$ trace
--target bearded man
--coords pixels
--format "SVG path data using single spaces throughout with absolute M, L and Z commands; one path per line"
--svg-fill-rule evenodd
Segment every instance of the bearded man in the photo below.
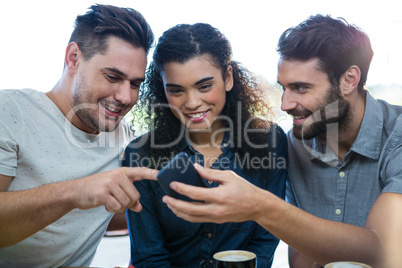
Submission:
M 239 222 L 252 219 L 289 245 L 289 267 L 321 267 L 330 262 L 346 260 L 367 263 L 375 267 L 400 267 L 402 259 L 394 254 L 402 244 L 401 230 L 402 218 L 402 107 L 377 100 L 364 88 L 373 53 L 368 36 L 358 28 L 342 19 L 335 19 L 328 16 L 316 15 L 285 31 L 280 38 L 278 45 L 280 57 L 278 65 L 278 82 L 283 88 L 281 109 L 293 116 L 293 128 L 288 135 L 289 170 L 290 176 L 287 186 L 287 203 L 268 192 L 254 187 L 235 174 L 229 172 L 209 170 L 197 166 L 199 174 L 205 179 L 219 182 L 220 186 L 213 189 L 201 189 L 174 182 L 171 186 L 174 190 L 195 200 L 203 200 L 202 204 L 194 204 L 174 199 L 167 196 L 163 199 L 176 215 L 192 222 Z

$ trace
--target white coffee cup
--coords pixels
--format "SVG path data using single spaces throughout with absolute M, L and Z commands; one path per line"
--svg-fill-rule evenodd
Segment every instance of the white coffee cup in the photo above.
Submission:
M 226 250 L 228 251 L 223 251 L 213 254 L 213 260 L 205 260 L 201 261 L 200 266 L 201 268 L 205 267 L 224 268 L 253 268 L 257 267 L 257 260 L 256 256 L 253 252 L 241 250 Z
M 324 268 L 372 268 L 372 267 L 368 265 L 363 263 L 355 262 L 341 261 L 343 262 L 335 262 L 329 263 L 324 266 Z

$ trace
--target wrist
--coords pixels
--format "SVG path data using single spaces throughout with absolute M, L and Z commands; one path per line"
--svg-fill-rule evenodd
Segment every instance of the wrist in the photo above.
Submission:
M 286 202 L 270 192 L 265 190 L 261 189 L 258 194 L 258 201 L 256 206 L 258 209 L 254 216 L 254 220 L 258 223 L 263 226 L 271 226 L 276 223 L 279 223 L 280 218 L 283 213 L 283 206 L 287 204 Z
M 54 184 L 56 188 L 55 192 L 54 190 L 55 199 L 59 201 L 60 205 L 65 207 L 68 210 L 72 210 L 76 208 L 78 208 L 76 194 L 77 196 L 77 191 L 74 186 L 75 185 L 74 180 L 70 180 L 72 181 L 67 181 Z

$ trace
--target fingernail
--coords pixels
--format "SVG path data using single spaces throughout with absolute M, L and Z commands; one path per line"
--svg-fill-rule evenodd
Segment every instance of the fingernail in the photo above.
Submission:
M 170 183 L 170 188 L 174 190 L 178 187 L 177 186 L 175 182 L 171 182 L 173 183 Z

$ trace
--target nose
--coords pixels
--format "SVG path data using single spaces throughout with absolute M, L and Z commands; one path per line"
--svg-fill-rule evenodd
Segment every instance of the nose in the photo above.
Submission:
M 193 110 L 194 110 L 200 106 L 201 104 L 201 100 L 196 90 L 191 90 L 186 93 L 186 98 L 187 96 L 185 103 L 186 108 Z
M 123 104 L 125 105 L 129 105 L 134 104 L 131 102 L 135 102 L 136 99 L 133 99 L 134 90 L 131 89 L 131 85 L 129 81 L 125 81 L 119 85 L 114 95 L 115 100 L 119 101 Z M 136 93 L 137 96 L 138 92 L 138 90 Z
M 284 90 L 284 91 L 281 98 L 281 110 L 284 111 L 289 111 L 294 109 L 298 106 L 297 105 L 296 99 L 293 93 L 289 90 Z

